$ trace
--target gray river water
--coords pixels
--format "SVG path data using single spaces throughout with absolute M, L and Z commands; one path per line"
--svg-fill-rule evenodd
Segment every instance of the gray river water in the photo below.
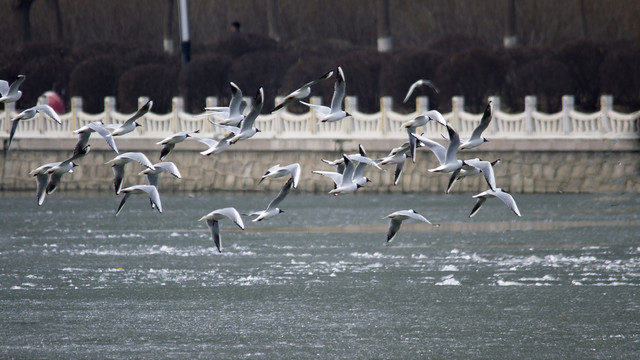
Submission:
M 118 217 L 114 217 L 119 197 L 66 197 L 61 193 L 51 194 L 39 208 L 34 197 L 0 197 L 0 358 L 179 358 L 289 358 L 373 359 L 380 358 L 507 358 L 562 358 L 640 359 L 640 197 L 636 194 L 568 195 L 514 195 L 523 216 L 519 219 L 497 199 L 490 199 L 473 219 L 467 216 L 476 201 L 468 195 L 371 195 L 363 191 L 353 196 L 303 195 L 293 192 L 280 204 L 286 213 L 256 224 L 245 218 L 246 230 L 242 231 L 229 221 L 221 221 L 223 252 L 217 253 L 205 223 L 197 219 L 216 208 L 234 206 L 241 212 L 263 209 L 275 194 L 220 196 L 164 196 L 162 215 L 151 209 L 146 197 L 131 197 Z M 394 242 L 386 244 L 387 213 L 411 207 L 441 227 L 406 220 Z

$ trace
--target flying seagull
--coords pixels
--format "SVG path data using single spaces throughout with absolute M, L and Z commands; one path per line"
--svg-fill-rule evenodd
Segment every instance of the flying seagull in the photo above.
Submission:
M 287 195 L 289 193 L 293 183 L 293 178 L 289 178 L 289 179 L 282 188 L 276 198 L 275 198 L 270 202 L 265 210 L 261 211 L 256 211 L 248 213 L 242 215 L 249 216 L 258 215 L 255 219 L 251 220 L 254 222 L 261 221 L 272 217 L 284 212 L 284 210 L 281 210 L 278 206 L 279 204 Z
M 86 146 L 89 140 L 91 133 L 96 132 L 103 137 L 103 138 L 112 149 L 117 153 L 119 153 L 115 141 L 109 132 L 101 121 L 95 121 L 97 122 L 92 122 L 73 131 L 74 133 L 79 135 L 74 151 L 74 155 L 80 153 Z
M 199 219 L 199 221 L 206 220 L 207 225 L 211 232 L 214 243 L 219 253 L 221 253 L 221 239 L 219 229 L 219 221 L 226 218 L 234 222 L 241 230 L 245 229 L 243 221 L 240 215 L 236 209 L 232 207 L 217 209 L 204 216 Z
M 185 140 L 189 137 L 192 137 L 190 132 L 178 132 L 156 143 L 158 145 L 163 145 L 160 156 L 160 160 L 165 160 L 169 154 L 174 148 L 176 144 L 181 142 Z M 199 130 L 191 132 L 193 133 L 199 133 Z
M 485 202 L 489 198 L 493 197 L 497 197 L 519 217 L 522 216 L 513 197 L 506 191 L 496 187 L 495 191 L 490 189 L 475 195 L 472 197 L 478 199 L 472 210 L 469 216 L 470 217 L 474 216 Z
M 9 142 L 7 148 L 10 146 L 13 138 L 17 129 L 19 121 L 31 119 L 35 117 L 39 113 L 47 114 L 46 115 L 54 120 L 60 125 L 62 125 L 62 122 L 55 110 L 48 105 L 42 104 L 27 109 L 23 111 L 16 115 L 16 117 L 12 119 L 12 126 L 11 126 Z
M 122 189 L 122 192 L 125 194 L 120 203 L 118 207 L 115 215 L 118 215 L 122 209 L 127 199 L 133 194 L 147 194 L 149 197 L 152 204 L 152 209 L 155 206 L 159 213 L 162 213 L 162 209 L 160 197 L 158 191 L 156 187 L 152 185 L 135 185 Z
M 294 179 L 293 183 L 293 187 L 297 188 L 299 181 L 301 172 L 301 168 L 299 163 L 294 163 L 289 165 L 284 166 L 280 166 L 280 164 L 277 164 L 268 169 L 265 173 L 261 178 L 258 183 L 259 184 L 268 177 L 272 177 L 276 178 L 285 176 L 290 175 Z
M 10 84 L 4 80 L 0 80 L 0 103 L 10 103 L 18 101 L 22 95 L 22 91 L 18 90 L 19 87 L 26 78 L 26 75 L 18 75 L 16 80 Z
M 272 113 L 286 106 L 290 103 L 295 100 L 300 100 L 305 98 L 309 96 L 311 92 L 311 86 L 312 86 L 332 76 L 333 71 L 329 71 L 319 78 L 307 83 L 301 87 L 295 90 L 291 93 L 285 97 L 283 101 L 272 109 L 271 112 Z
M 428 223 L 435 226 L 440 226 L 437 224 L 433 224 L 422 215 L 418 213 L 412 209 L 407 210 L 402 210 L 396 211 L 388 215 L 383 218 L 391 218 L 387 233 L 387 242 L 391 242 L 396 236 L 398 232 L 403 221 L 408 219 L 412 219 Z
M 105 164 L 112 164 L 112 168 L 114 175 L 114 189 L 117 196 L 121 191 L 123 182 L 125 166 L 128 162 L 135 161 L 148 168 L 155 170 L 154 166 L 144 154 L 139 152 L 128 152 L 119 155 L 112 159 L 106 162 Z
M 345 97 L 346 85 L 343 71 L 341 67 L 338 67 L 335 85 L 331 103 L 331 107 L 320 105 L 312 104 L 300 101 L 303 104 L 308 106 L 322 115 L 319 118 L 321 122 L 335 122 L 341 120 L 346 117 L 351 115 L 347 112 L 343 110 L 343 101 Z
M 132 116 L 124 123 L 115 129 L 111 134 L 113 136 L 121 136 L 134 131 L 137 127 L 142 125 L 138 123 L 137 124 L 136 120 L 143 116 L 148 112 L 149 112 L 153 104 L 153 100 L 150 100 L 144 105 Z
M 406 103 L 416 88 L 422 86 L 428 86 L 434 89 L 437 94 L 438 90 L 433 83 L 429 80 L 424 79 L 420 79 L 413 83 L 410 87 L 403 101 L 405 103 Z
M 478 126 L 474 129 L 470 138 L 459 146 L 459 150 L 470 149 L 474 148 L 488 141 L 487 139 L 481 136 L 483 131 L 485 131 L 492 119 L 492 101 L 489 101 L 486 107 L 480 122 Z

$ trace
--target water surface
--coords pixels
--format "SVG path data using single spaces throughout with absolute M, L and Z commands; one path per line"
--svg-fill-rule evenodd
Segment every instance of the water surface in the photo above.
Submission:
M 114 216 L 119 197 L 66 197 L 55 192 L 38 208 L 34 196 L 0 199 L 0 357 L 17 358 L 449 358 L 640 358 L 640 196 L 632 194 L 580 195 L 514 195 L 523 215 L 519 219 L 497 199 L 489 200 L 474 218 L 467 217 L 475 201 L 468 195 L 370 195 L 363 191 L 355 196 L 301 195 L 294 192 L 281 204 L 286 213 L 256 224 L 246 217 L 246 231 L 241 231 L 228 221 L 222 221 L 223 253 L 217 253 L 205 223 L 196 220 L 215 208 L 234 206 L 241 212 L 263 209 L 275 194 L 220 196 L 163 196 L 163 214 L 153 211 L 144 197 L 131 197 L 119 217 Z M 394 241 L 386 244 L 387 213 L 410 207 L 441 227 L 406 221 Z

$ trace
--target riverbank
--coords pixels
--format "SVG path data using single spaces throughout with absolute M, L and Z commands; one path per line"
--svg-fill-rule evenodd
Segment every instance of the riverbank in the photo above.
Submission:
M 622 191 L 640 192 L 640 141 L 633 139 L 550 138 L 546 139 L 494 139 L 473 150 L 460 152 L 459 158 L 502 159 L 495 169 L 498 186 L 515 193 L 606 193 Z M 301 139 L 266 139 L 258 137 L 237 144 L 217 155 L 203 156 L 198 153 L 206 148 L 196 141 L 186 141 L 178 145 L 165 161 L 173 161 L 180 169 L 182 180 L 163 173 L 159 186 L 162 193 L 179 192 L 194 193 L 218 191 L 277 191 L 284 183 L 278 179 L 268 179 L 257 185 L 260 178 L 269 167 L 276 164 L 300 163 L 303 170 L 298 191 L 314 193 L 328 192 L 333 187 L 330 179 L 311 173 L 312 170 L 334 171 L 333 167 L 323 163 L 320 159 L 336 159 L 343 153 L 355 153 L 361 143 L 371 158 L 383 157 L 392 148 L 400 145 L 403 140 L 393 139 L 334 140 L 323 138 Z M 28 172 L 46 163 L 64 160 L 70 156 L 76 140 L 71 138 L 17 138 L 9 151 L 2 151 L 0 189 L 5 192 L 35 191 L 35 180 Z M 428 169 L 436 166 L 436 158 L 427 149 L 419 149 L 415 164 L 408 160 L 398 185 L 393 186 L 394 166 L 388 165 L 382 171 L 369 167 L 364 174 L 372 181 L 359 191 L 373 193 L 418 192 L 442 193 L 447 185 L 450 175 L 429 173 Z M 108 192 L 112 189 L 113 174 L 109 166 L 104 163 L 116 156 L 101 138 L 91 139 L 91 153 L 80 161 L 72 174 L 65 175 L 58 191 Z M 152 162 L 159 162 L 160 147 L 155 139 L 125 138 L 118 139 L 119 152 L 138 151 L 145 153 Z M 452 192 L 473 192 L 485 190 L 486 185 L 481 177 L 466 178 L 455 185 Z M 143 169 L 140 165 L 131 164 L 126 167 L 125 186 L 146 183 L 146 179 L 137 174 Z

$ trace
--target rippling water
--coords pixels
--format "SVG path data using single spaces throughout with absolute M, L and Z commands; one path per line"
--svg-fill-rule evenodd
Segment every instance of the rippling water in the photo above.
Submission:
M 515 195 L 523 217 L 518 219 L 496 199 L 489 200 L 474 219 L 466 218 L 475 201 L 468 195 L 369 195 L 363 192 L 354 196 L 302 195 L 293 193 L 281 204 L 286 213 L 257 224 L 247 220 L 245 232 L 226 220 L 222 222 L 223 253 L 217 253 L 205 224 L 197 219 L 215 208 L 235 206 L 240 212 L 263 209 L 275 194 L 226 196 L 163 196 L 163 215 L 151 210 L 147 199 L 133 196 L 118 217 L 114 216 L 119 197 L 64 197 L 56 192 L 39 208 L 34 197 L 0 198 L 0 358 L 430 358 L 639 358 L 640 350 L 640 196 L 633 194 L 582 195 Z M 405 222 L 394 242 L 386 244 L 387 213 L 412 207 L 441 227 Z

